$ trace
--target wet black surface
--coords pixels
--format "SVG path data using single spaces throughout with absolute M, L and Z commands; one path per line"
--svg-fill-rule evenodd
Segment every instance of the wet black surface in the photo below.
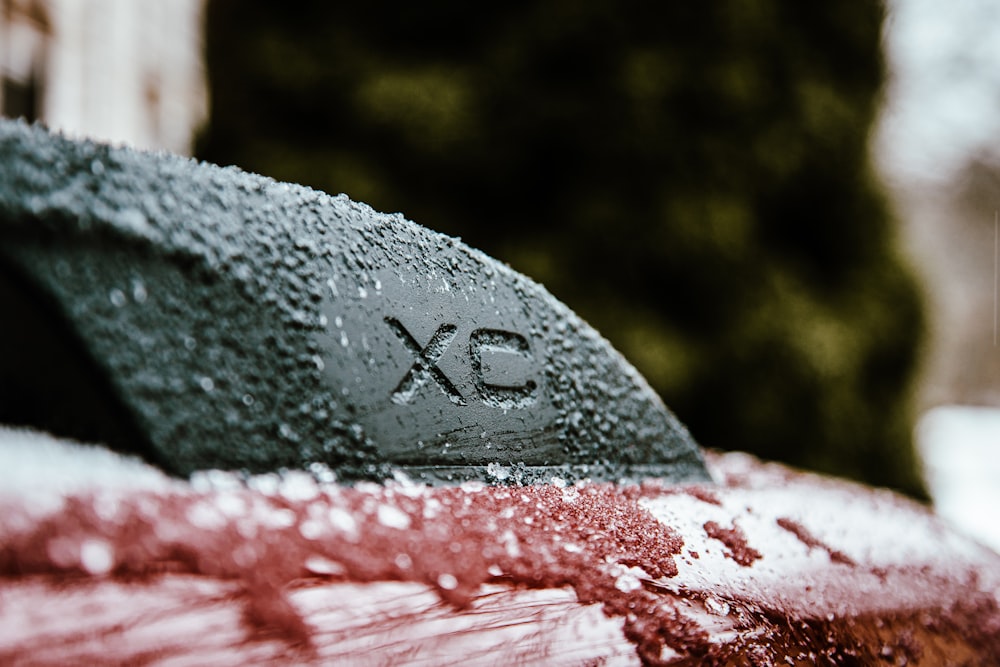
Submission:
M 526 482 L 553 477 L 707 479 L 698 449 L 687 432 L 632 367 L 593 330 L 537 284 L 456 240 L 352 201 L 246 173 L 176 157 L 71 141 L 18 122 L 0 125 L 0 262 L 24 289 L 50 308 L 45 327 L 66 327 L 64 337 L 90 361 L 88 374 L 107 387 L 107 417 L 136 425 L 131 434 L 97 429 L 114 447 L 138 452 L 177 475 L 208 467 L 258 471 L 323 461 L 348 478 L 382 478 L 401 468 L 415 478 L 439 481 L 479 478 L 497 482 Z M 26 382 L 42 397 L 59 368 L 3 374 L 1 391 L 13 395 Z M 45 427 L 61 413 L 65 395 L 44 409 L 9 410 L 2 419 Z M 22 358 L 44 358 L 51 341 L 22 334 L 0 354 Z M 135 445 L 136 433 L 149 445 Z

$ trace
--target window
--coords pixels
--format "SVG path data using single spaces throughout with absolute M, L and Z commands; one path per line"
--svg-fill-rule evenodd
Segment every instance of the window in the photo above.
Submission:
M 13 118 L 23 117 L 30 122 L 42 118 L 43 109 L 45 74 L 48 41 L 51 34 L 51 26 L 44 3 L 39 0 L 0 0 L 0 115 Z

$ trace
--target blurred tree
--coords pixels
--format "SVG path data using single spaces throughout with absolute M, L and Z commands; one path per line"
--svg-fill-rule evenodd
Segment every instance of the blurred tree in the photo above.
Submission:
M 880 34 L 884 11 L 879 2 L 808 4 L 779 0 L 722 0 L 711 3 L 656 3 L 603 0 L 488 3 L 351 3 L 212 0 L 207 13 L 207 58 L 213 109 L 198 150 L 200 157 L 353 197 L 468 241 L 537 279 L 604 333 L 637 366 L 704 446 L 736 449 L 923 495 L 911 447 L 910 382 L 924 321 L 914 281 L 895 250 L 890 214 L 869 166 L 867 144 L 883 78 Z

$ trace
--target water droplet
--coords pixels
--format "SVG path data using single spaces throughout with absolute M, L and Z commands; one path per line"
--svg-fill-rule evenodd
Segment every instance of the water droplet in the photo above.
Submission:
M 103 521 L 110 524 L 116 521 L 121 507 L 120 501 L 116 497 L 103 494 L 99 494 L 94 497 L 92 505 L 95 514 Z
M 412 560 L 409 555 L 401 553 L 396 556 L 394 560 L 395 564 L 402 570 L 409 570 L 412 566 Z
M 105 168 L 103 164 L 100 160 L 95 158 L 90 165 L 90 169 L 93 175 L 100 176 L 104 174 Z
M 277 492 L 280 481 L 277 475 L 270 473 L 269 474 L 255 475 L 251 477 L 247 480 L 247 486 L 253 490 L 258 492 L 266 496 L 274 496 Z
M 93 539 L 89 539 L 82 542 L 80 549 L 80 563 L 84 570 L 93 575 L 101 575 L 106 574 L 111 570 L 114 565 L 114 554 L 111 545 L 103 540 Z
M 328 516 L 331 525 L 345 534 L 347 540 L 355 543 L 358 539 L 358 530 L 357 523 L 353 516 L 343 508 L 335 507 L 330 509 Z
M 188 350 L 193 351 L 197 346 L 197 341 L 191 336 L 185 336 L 183 340 L 184 347 Z
M 346 574 L 346 569 L 341 564 L 320 556 L 314 555 L 307 558 L 304 563 L 306 569 L 315 574 L 336 576 Z
M 323 484 L 333 484 L 336 480 L 336 475 L 326 464 L 319 462 L 314 462 L 309 464 L 308 469 L 318 483 Z
M 628 593 L 641 588 L 641 581 L 630 573 L 626 572 L 617 577 L 615 584 L 615 588 L 623 592 Z
M 141 280 L 135 279 L 132 284 L 132 295 L 135 302 L 141 304 L 145 302 L 148 297 L 148 293 L 144 284 Z
M 202 376 L 198 381 L 199 384 L 203 391 L 208 392 L 214 391 L 215 387 L 214 381 L 210 378 L 206 376 Z
M 343 347 L 348 347 L 349 345 L 349 340 L 347 336 L 346 332 L 342 331 L 341 334 L 340 338 L 340 342 Z
M 279 529 L 288 528 L 294 525 L 297 519 L 296 513 L 290 509 L 281 508 L 263 513 L 260 518 L 263 525 L 268 528 L 273 529 Z
M 115 218 L 115 223 L 120 227 L 140 236 L 148 236 L 151 231 L 150 225 L 144 214 L 140 211 L 134 208 L 128 208 L 119 212 Z
M 245 393 L 241 399 L 243 404 L 248 407 L 254 405 L 255 399 L 253 395 L 249 393 Z
M 487 465 L 486 472 L 488 476 L 498 482 L 502 482 L 508 479 L 511 473 L 503 466 L 495 462 L 492 462 Z
M 241 496 L 229 492 L 218 493 L 215 502 L 216 506 L 226 517 L 235 518 L 242 516 L 246 513 L 247 507 L 246 503 Z
M 318 355 L 313 355 L 312 360 L 316 367 L 318 371 L 323 371 L 325 368 L 325 364 L 322 358 Z
M 562 498 L 564 502 L 568 503 L 572 503 L 576 502 L 579 498 L 579 492 L 578 488 L 574 486 L 564 489 L 562 493 Z
M 123 307 L 126 303 L 126 294 L 121 290 L 116 288 L 109 291 L 109 299 L 112 305 L 118 308 Z
M 218 491 L 237 491 L 243 488 L 243 483 L 239 476 L 233 472 L 218 470 L 207 470 L 203 471 L 196 471 L 191 476 L 191 484 L 194 489 L 200 493 L 204 493 Z
M 521 556 L 521 550 L 518 538 L 514 534 L 509 528 L 500 537 L 500 541 L 508 555 L 512 558 L 517 558 Z
M 56 566 L 62 568 L 66 568 L 74 566 L 78 560 L 78 551 L 76 542 L 70 538 L 62 537 L 58 537 L 51 540 L 47 543 L 46 553 L 51 562 Z
M 188 522 L 197 527 L 207 530 L 218 530 L 226 526 L 227 520 L 219 510 L 212 504 L 205 502 L 200 502 L 193 505 L 187 510 L 186 515 Z
M 368 294 L 367 290 L 362 286 L 358 286 L 358 293 L 360 298 L 365 299 L 367 298 Z
M 404 471 L 397 469 L 392 471 L 392 476 L 394 481 L 402 486 L 407 487 L 411 487 L 415 486 L 413 481 Z
M 456 577 L 449 573 L 443 573 L 438 577 L 437 582 L 440 588 L 447 590 L 455 590 L 458 585 L 458 581 Z
M 730 611 L 730 607 L 728 603 L 713 596 L 709 595 L 705 599 L 704 603 L 707 610 L 711 613 L 720 616 L 724 616 L 728 615 Z
M 299 527 L 300 534 L 307 540 L 317 540 L 322 536 L 323 532 L 322 526 L 319 522 L 312 520 L 305 520 Z
M 382 504 L 377 508 L 377 518 L 380 523 L 388 527 L 401 530 L 409 528 L 411 523 L 410 516 L 394 506 Z
M 291 502 L 300 502 L 312 500 L 319 495 L 319 489 L 313 477 L 304 471 L 289 471 L 282 479 L 279 487 L 278 492 L 282 497 Z

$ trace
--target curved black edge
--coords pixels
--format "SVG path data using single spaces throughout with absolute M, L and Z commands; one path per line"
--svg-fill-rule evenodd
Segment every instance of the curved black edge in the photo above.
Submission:
M 205 468 L 263 471 L 325 463 L 346 478 L 381 478 L 402 469 L 435 483 L 475 478 L 497 483 L 496 466 L 520 466 L 526 479 L 589 477 L 609 480 L 655 476 L 677 481 L 708 481 L 701 454 L 690 435 L 633 368 L 604 339 L 536 283 L 456 240 L 352 201 L 254 175 L 176 157 L 71 140 L 19 123 L 0 121 L 0 234 L 6 259 L 58 312 L 58 317 L 99 370 L 148 447 L 147 459 L 180 476 Z
M 0 250 L 0 312 L 5 323 L 0 329 L 0 424 L 38 429 L 54 435 L 87 443 L 104 443 L 120 452 L 138 456 L 162 468 L 170 465 L 158 453 L 134 422 L 132 413 L 121 403 L 96 360 L 91 359 L 85 346 L 74 336 L 68 323 L 61 317 L 58 308 L 16 271 Z
M 571 485 L 578 482 L 595 480 L 622 483 L 637 483 L 649 478 L 658 478 L 693 483 L 711 481 L 694 467 L 679 475 L 676 465 L 609 464 L 605 462 L 592 464 L 573 464 L 542 466 L 530 466 L 522 463 L 457 466 L 421 466 L 417 465 L 391 468 L 392 473 L 402 472 L 409 480 L 433 485 L 461 483 L 471 481 L 483 481 L 491 484 L 519 486 L 523 485 L 553 483 L 564 485 Z

